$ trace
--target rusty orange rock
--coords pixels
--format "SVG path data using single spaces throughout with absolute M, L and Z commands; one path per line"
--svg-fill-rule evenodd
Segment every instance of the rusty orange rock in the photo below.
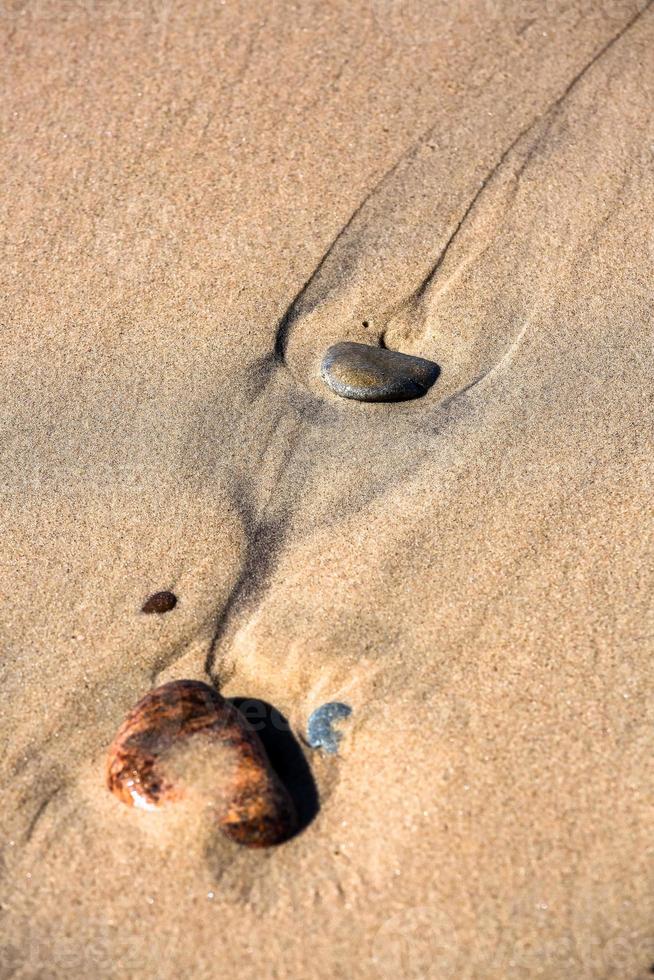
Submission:
M 297 830 L 297 816 L 290 796 L 271 766 L 260 739 L 240 712 L 213 689 L 202 682 L 183 680 L 164 684 L 145 695 L 126 717 L 109 750 L 107 764 L 107 786 L 125 804 L 151 810 L 187 797 L 193 787 L 193 756 L 201 752 L 208 763 L 208 773 L 200 792 L 214 812 L 220 829 L 231 840 L 249 847 L 266 847 L 286 841 Z M 191 753 L 182 757 L 182 764 L 173 764 L 174 755 L 181 749 Z

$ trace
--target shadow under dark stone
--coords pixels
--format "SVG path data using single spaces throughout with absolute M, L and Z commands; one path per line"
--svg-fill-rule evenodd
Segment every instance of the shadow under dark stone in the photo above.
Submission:
M 259 737 L 272 767 L 288 791 L 294 803 L 298 818 L 298 829 L 295 836 L 303 831 L 313 820 L 319 811 L 319 798 L 316 784 L 302 749 L 287 720 L 280 712 L 267 702 L 255 698 L 235 697 L 227 700 L 239 710 Z

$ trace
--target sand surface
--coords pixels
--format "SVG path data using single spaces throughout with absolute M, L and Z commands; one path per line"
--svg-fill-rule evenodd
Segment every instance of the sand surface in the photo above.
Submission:
M 653 532 L 654 8 L 641 0 L 390 0 L 315 2 L 13 0 L 2 8 L 1 376 L 0 973 L 1 977 L 290 978 L 609 978 L 641 980 L 654 964 L 654 537 Z M 291 732 L 277 738 L 277 767 L 293 786 L 307 826 L 295 839 L 271 851 L 248 851 L 218 837 L 193 806 L 150 815 L 124 806 L 103 787 L 104 754 L 127 710 L 154 685 L 177 677 L 207 680 L 228 697 L 262 699 L 288 720 Z M 442 374 L 425 398 L 402 404 L 361 404 L 336 398 L 318 378 L 323 351 L 339 340 L 376 343 L 435 360 Z M 330 700 L 352 705 L 338 757 L 299 746 L 312 710 Z M 173 589 L 180 602 L 164 617 L 139 613 L 148 594 Z

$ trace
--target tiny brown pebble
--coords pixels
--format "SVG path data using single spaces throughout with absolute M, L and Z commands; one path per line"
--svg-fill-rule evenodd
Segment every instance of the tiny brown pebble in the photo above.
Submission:
M 297 815 L 291 798 L 271 766 L 259 738 L 241 713 L 212 688 L 202 682 L 183 680 L 164 684 L 145 695 L 128 714 L 109 749 L 107 764 L 107 787 L 125 804 L 151 810 L 189 796 L 191 786 L 171 761 L 174 752 L 182 748 L 191 750 L 192 756 L 181 755 L 182 763 L 193 780 L 193 761 L 201 757 L 209 761 L 208 777 L 202 786 L 202 792 L 213 810 L 222 833 L 235 842 L 254 848 L 278 844 L 290 838 L 297 828 Z
M 160 591 L 150 596 L 142 606 L 142 612 L 149 614 L 162 614 L 170 611 L 175 608 L 177 602 L 177 598 L 175 594 L 169 591 Z

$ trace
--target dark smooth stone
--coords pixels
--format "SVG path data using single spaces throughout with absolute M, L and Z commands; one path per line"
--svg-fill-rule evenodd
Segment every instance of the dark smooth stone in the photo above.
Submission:
M 175 594 L 169 591 L 161 591 L 150 596 L 146 601 L 142 607 L 142 612 L 149 614 L 162 614 L 170 611 L 175 608 L 177 601 Z
M 422 358 L 368 345 L 350 342 L 341 342 L 329 348 L 324 356 L 321 367 L 321 376 L 331 390 L 342 397 L 362 401 L 398 401 L 414 399 L 423 396 L 437 379 L 441 369 L 436 363 Z

